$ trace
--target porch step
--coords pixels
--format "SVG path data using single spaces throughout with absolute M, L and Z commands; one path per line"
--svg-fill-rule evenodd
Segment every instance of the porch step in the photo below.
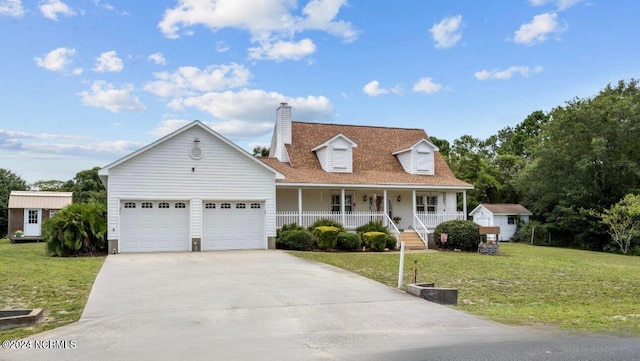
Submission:
M 399 242 L 405 242 L 405 250 L 425 250 L 426 247 L 424 243 L 416 232 L 411 230 L 405 230 L 404 232 L 400 233 L 400 237 Z

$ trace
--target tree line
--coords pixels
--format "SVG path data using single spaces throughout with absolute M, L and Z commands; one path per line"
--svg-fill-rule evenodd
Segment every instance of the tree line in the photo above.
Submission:
M 639 222 L 633 210 L 636 205 L 631 198 L 624 201 L 626 195 L 638 195 L 640 190 L 640 94 L 637 79 L 608 85 L 593 97 L 572 99 L 548 112 L 535 111 L 514 127 L 506 127 L 486 139 L 479 139 L 466 134 L 450 143 L 444 139 L 430 138 L 438 147 L 457 177 L 474 185 L 474 190 L 468 192 L 468 210 L 482 203 L 520 203 L 533 212 L 533 221 L 524 231 L 529 238 L 531 229 L 535 225 L 539 243 L 593 250 L 620 251 L 615 242 L 616 237 L 606 216 L 618 203 L 627 221 Z M 636 247 L 636 252 L 640 252 L 639 234 L 631 228 L 629 236 Z

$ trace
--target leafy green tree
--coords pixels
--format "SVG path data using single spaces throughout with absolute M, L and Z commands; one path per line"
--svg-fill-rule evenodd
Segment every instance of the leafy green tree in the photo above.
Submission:
M 107 195 L 106 190 L 100 180 L 98 173 L 101 167 L 94 167 L 94 168 L 81 171 L 77 173 L 73 180 L 67 182 L 64 187 L 65 190 L 73 192 L 73 197 L 74 203 L 88 203 L 95 202 L 103 204 L 106 204 Z
M 270 149 L 270 148 L 259 146 L 257 146 L 253 148 L 252 154 L 257 157 L 266 157 L 269 155 Z
M 8 228 L 8 202 L 11 191 L 24 191 L 29 189 L 28 184 L 20 177 L 14 173 L 8 170 L 0 168 L 0 236 L 4 237 L 6 235 Z
M 620 81 L 616 87 L 609 85 L 592 98 L 574 100 L 552 110 L 548 120 L 538 119 L 540 130 L 532 147 L 525 146 L 524 155 L 530 150 L 530 160 L 519 175 L 517 183 L 525 204 L 548 224 L 549 230 L 562 242 L 558 244 L 600 250 L 608 243 L 606 228 L 591 212 L 600 213 L 627 194 L 640 192 L 640 148 L 636 145 L 640 135 L 640 93 L 636 79 L 628 82 Z
M 32 188 L 41 191 L 67 191 L 67 182 L 62 181 L 58 180 L 40 180 L 33 183 Z
M 640 195 L 631 194 L 627 194 L 623 199 L 606 210 L 601 214 L 602 222 L 609 227 L 609 233 L 614 242 L 619 246 L 622 253 L 626 255 L 629 251 L 633 241 L 640 237 Z

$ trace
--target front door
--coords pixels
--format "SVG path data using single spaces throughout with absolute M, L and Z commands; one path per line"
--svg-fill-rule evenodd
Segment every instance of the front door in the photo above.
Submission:
M 24 235 L 27 237 L 38 237 L 41 235 L 42 209 L 24 209 Z

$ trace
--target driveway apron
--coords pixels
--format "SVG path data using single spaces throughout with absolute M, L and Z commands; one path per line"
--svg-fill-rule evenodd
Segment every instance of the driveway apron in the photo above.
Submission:
M 0 360 L 316 360 L 465 359 L 466 352 L 478 360 L 479 352 L 495 355 L 486 345 L 509 345 L 521 358 L 523 351 L 553 359 L 553 353 L 574 337 L 560 332 L 502 325 L 414 297 L 395 289 L 334 267 L 297 258 L 279 251 L 230 251 L 224 252 L 129 254 L 109 255 L 98 275 L 80 322 L 33 336 L 36 341 L 55 341 L 58 347 L 0 350 Z M 595 349 L 601 344 L 611 345 L 607 355 L 622 356 L 635 355 L 636 350 L 627 346 L 638 340 L 597 337 L 585 343 Z

